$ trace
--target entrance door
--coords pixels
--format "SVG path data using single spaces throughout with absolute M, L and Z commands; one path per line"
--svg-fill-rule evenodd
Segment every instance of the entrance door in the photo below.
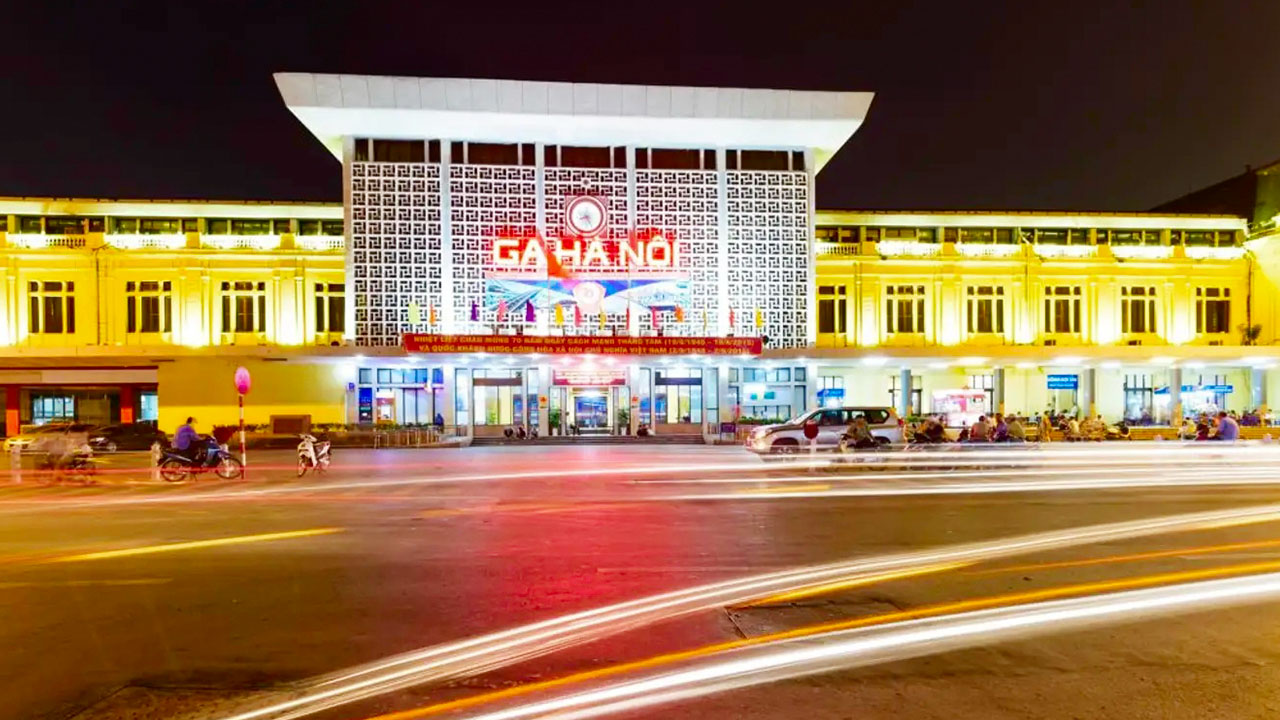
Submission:
M 574 421 L 581 432 L 607 432 L 611 424 L 608 411 L 608 396 L 604 390 L 579 390 L 574 393 Z

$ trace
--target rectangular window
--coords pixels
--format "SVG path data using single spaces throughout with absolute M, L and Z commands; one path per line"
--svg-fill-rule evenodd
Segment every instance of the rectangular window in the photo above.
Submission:
M 342 333 L 345 328 L 345 283 L 315 283 L 315 332 L 320 333 Z
M 1046 286 L 1044 292 L 1044 332 L 1055 334 L 1075 334 L 1081 332 L 1081 286 Z
M 1121 290 L 1121 310 L 1122 332 L 1128 334 L 1156 333 L 1156 313 L 1155 290 L 1154 286 L 1123 286 Z
M 180 232 L 181 226 L 181 221 L 177 219 L 167 218 L 142 218 L 139 223 L 139 232 L 143 234 L 172 234 Z
M 924 332 L 924 285 L 893 285 L 886 288 L 886 331 L 891 334 L 916 334 Z
M 45 217 L 45 233 L 52 235 L 75 235 L 85 233 L 87 222 L 86 218 L 74 217 L 56 217 Z
M 1201 334 L 1222 334 L 1230 331 L 1230 288 L 1208 287 L 1197 287 L 1196 292 L 1196 333 Z
M 818 291 L 818 333 L 842 333 L 846 331 L 847 302 L 845 286 L 819 286 Z
M 45 282 L 29 282 L 29 332 L 47 334 L 75 334 L 75 315 L 74 282 Z
M 271 221 L 263 219 L 234 219 L 230 221 L 230 234 L 235 235 L 266 235 L 271 234 L 272 230 Z
M 609 147 L 560 146 L 560 166 L 564 167 L 585 168 L 610 168 L 613 154 Z
M 373 161 L 378 162 L 411 162 L 418 163 L 425 162 L 425 143 L 420 140 L 373 140 Z
M 739 169 L 744 170 L 785 171 L 790 170 L 790 159 L 787 151 L 750 150 L 740 150 L 739 155 Z
M 171 332 L 172 316 L 172 286 L 170 281 L 147 281 L 137 282 L 131 281 L 126 283 L 125 291 L 126 299 L 126 329 L 128 333 L 142 333 Z
M 967 290 L 967 327 L 969 333 L 1004 333 L 1004 286 L 969 286 Z
M 467 164 L 496 165 L 520 165 L 520 152 L 519 145 L 513 144 L 479 143 L 467 143 L 466 150 Z
M 701 169 L 701 152 L 697 150 L 671 149 L 650 149 L 650 168 L 657 169 L 696 170 Z M 785 153 L 783 161 L 785 170 Z
M 223 281 L 221 285 L 222 298 L 221 305 L 221 326 L 224 333 L 264 332 L 266 321 L 265 302 L 266 298 L 264 282 L 251 282 L 241 281 L 233 282 Z

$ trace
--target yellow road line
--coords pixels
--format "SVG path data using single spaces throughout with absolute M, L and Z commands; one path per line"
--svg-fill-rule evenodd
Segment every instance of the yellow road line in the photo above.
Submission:
M 669 664 L 733 649 L 830 632 L 976 610 L 1099 592 L 1258 572 L 1280 568 L 1280 561 L 1142 576 L 1128 579 L 1087 583 L 952 602 L 849 620 L 802 627 L 787 631 L 710 645 L 690 650 L 674 652 L 552 679 L 414 709 L 373 716 L 365 720 L 411 720 L 529 694 L 576 683 Z
M 61 556 L 42 561 L 46 563 L 64 563 L 100 560 L 199 549 L 326 535 L 342 532 L 344 528 L 329 527 L 301 530 L 229 537 L 128 548 Z
M 113 580 L 79 580 L 46 582 L 34 581 L 22 581 L 0 582 L 0 590 L 11 589 L 46 587 L 101 587 L 157 585 L 171 583 L 173 578 L 141 578 L 137 579 Z
M 739 491 L 739 494 L 764 494 L 777 493 L 779 494 L 826 491 L 833 487 L 829 484 L 805 484 L 807 485 L 783 486 L 760 488 L 752 488 Z

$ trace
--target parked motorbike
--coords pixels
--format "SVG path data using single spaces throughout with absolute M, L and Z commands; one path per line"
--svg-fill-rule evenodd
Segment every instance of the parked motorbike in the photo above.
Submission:
M 313 469 L 318 473 L 324 473 L 328 468 L 331 461 L 331 443 L 327 440 L 321 441 L 312 435 L 303 433 L 299 435 L 300 441 L 297 447 L 298 458 L 297 475 L 302 478 L 309 469 Z
M 225 444 L 219 444 L 215 438 L 208 436 L 202 436 L 203 444 L 195 454 L 195 460 L 170 449 L 163 450 L 159 468 L 160 475 L 165 481 L 172 482 L 184 481 L 200 473 L 212 471 L 221 479 L 228 480 L 244 476 L 241 461 L 232 455 Z

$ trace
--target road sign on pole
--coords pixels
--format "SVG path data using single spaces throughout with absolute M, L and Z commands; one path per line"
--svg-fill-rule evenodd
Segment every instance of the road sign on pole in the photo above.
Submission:
M 238 393 L 239 405 L 239 437 L 242 473 L 247 469 L 247 458 L 245 432 L 244 407 L 244 397 L 249 392 L 251 385 L 251 377 L 248 369 L 242 366 L 235 371 L 234 378 L 235 387 Z

